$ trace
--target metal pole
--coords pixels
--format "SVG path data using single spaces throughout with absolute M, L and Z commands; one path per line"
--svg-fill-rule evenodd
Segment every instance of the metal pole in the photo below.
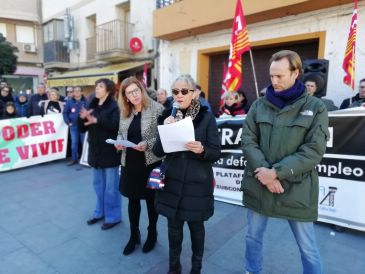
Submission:
M 249 54 L 250 52 L 250 56 L 252 68 L 253 71 L 254 81 L 256 92 L 257 98 L 259 98 L 259 94 L 257 80 L 255 70 L 254 64 L 253 57 L 251 49 L 250 48 Z

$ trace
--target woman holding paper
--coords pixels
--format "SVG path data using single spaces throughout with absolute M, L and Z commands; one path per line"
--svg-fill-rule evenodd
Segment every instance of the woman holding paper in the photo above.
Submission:
M 92 225 L 104 219 L 104 222 L 101 228 L 105 230 L 109 229 L 121 222 L 121 197 L 118 191 L 119 175 L 119 155 L 112 145 L 106 143 L 105 140 L 109 138 L 115 139 L 117 135 L 120 113 L 117 102 L 114 100 L 115 88 L 114 82 L 108 79 L 98 79 L 95 84 L 95 95 L 91 100 L 88 106 L 88 110 L 82 107 L 78 121 L 78 129 L 82 132 L 88 131 L 88 141 L 89 145 L 88 152 L 88 163 L 93 169 L 93 184 L 97 198 L 96 207 L 92 217 L 87 222 L 88 225 Z
M 213 182 L 214 181 L 212 163 L 218 160 L 220 155 L 220 141 L 215 118 L 206 107 L 200 105 L 199 101 L 195 99 L 195 83 L 190 75 L 182 75 L 175 80 L 172 86 L 172 92 L 174 103 L 179 103 L 179 107 L 174 118 L 171 108 L 165 110 L 158 120 L 159 125 L 175 123 L 187 117 L 192 118 L 195 135 L 195 141 L 186 142 L 185 151 L 165 153 L 163 149 L 163 145 L 158 137 L 152 152 L 161 157 L 165 155 L 166 177 L 164 190 L 156 193 L 155 205 L 157 212 L 167 217 L 168 221 L 169 255 L 169 273 L 181 273 L 180 257 L 182 246 L 184 221 L 188 223 L 190 231 L 193 252 L 191 273 L 200 273 L 202 266 L 202 261 L 204 249 L 205 233 L 204 222 L 212 216 L 214 211 Z
M 155 142 L 157 131 L 157 119 L 163 110 L 163 106 L 156 102 L 150 99 L 142 83 L 134 77 L 129 77 L 122 82 L 118 101 L 122 113 L 119 128 L 118 139 L 123 140 L 127 140 L 138 145 L 134 147 L 125 147 L 121 145 L 115 145 L 117 149 L 122 151 L 121 161 L 122 171 L 122 178 L 120 184 L 120 190 L 123 196 L 129 198 L 128 210 L 130 225 L 130 238 L 124 249 L 123 254 L 128 255 L 134 251 L 136 245 L 140 243 L 139 221 L 141 209 L 140 200 L 146 200 L 149 222 L 147 239 L 143 247 L 143 252 L 146 253 L 153 249 L 157 238 L 157 234 L 156 227 L 158 216 L 154 208 L 154 190 L 145 188 L 150 173 L 153 169 L 161 164 L 161 159 L 155 156 L 152 152 L 152 148 Z

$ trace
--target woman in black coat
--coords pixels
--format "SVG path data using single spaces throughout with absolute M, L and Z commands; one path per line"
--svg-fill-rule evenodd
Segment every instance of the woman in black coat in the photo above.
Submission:
M 114 99 L 115 87 L 114 82 L 108 79 L 100 79 L 96 82 L 95 93 L 95 97 L 92 98 L 87 110 L 85 108 L 81 109 L 78 121 L 78 126 L 81 132 L 88 131 L 88 141 L 89 145 L 88 156 L 88 164 L 93 167 L 93 184 L 97 199 L 96 207 L 92 218 L 86 222 L 90 225 L 94 224 L 103 219 L 105 220 L 101 228 L 105 230 L 112 228 L 121 221 L 121 198 L 119 192 L 119 173 L 120 155 L 114 147 L 115 146 L 105 143 L 106 139 L 117 139 L 120 114 L 118 104 Z
M 166 154 L 165 162 L 166 170 L 166 183 L 165 188 L 161 191 L 157 191 L 155 201 L 155 206 L 158 213 L 167 217 L 168 221 L 169 253 L 169 273 L 181 273 L 180 256 L 183 237 L 183 226 L 185 221 L 187 222 L 190 230 L 193 254 L 192 257 L 192 268 L 191 273 L 201 273 L 205 234 L 204 221 L 208 220 L 213 214 L 214 210 L 213 183 L 214 179 L 212 167 L 212 163 L 218 160 L 220 155 L 220 142 L 216 122 L 213 115 L 195 99 L 195 85 L 194 81 L 190 75 L 182 75 L 176 79 L 172 87 L 172 93 L 174 101 L 180 105 L 175 118 L 170 115 L 172 109 L 166 109 L 159 118 L 159 124 L 166 124 L 173 123 L 189 116 L 192 118 L 195 132 L 195 137 L 196 141 L 191 141 L 186 144 L 186 151 L 180 152 L 175 152 Z M 160 139 L 158 138 L 152 151 L 158 156 L 165 156 Z

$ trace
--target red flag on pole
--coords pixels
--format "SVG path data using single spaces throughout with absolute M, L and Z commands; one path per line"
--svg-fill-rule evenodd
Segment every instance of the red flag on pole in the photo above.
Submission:
M 144 64 L 143 78 L 142 80 L 145 87 L 147 87 L 147 63 Z
M 348 39 L 344 58 L 342 67 L 346 74 L 343 80 L 345 84 L 349 86 L 354 90 L 355 76 L 355 50 L 356 44 L 357 22 L 357 0 L 355 0 L 354 3 L 354 9 L 353 11 L 351 23 L 349 35 Z
M 221 108 L 224 104 L 224 99 L 227 93 L 227 90 L 225 84 L 225 79 L 227 71 L 227 67 L 225 62 L 223 65 L 222 85 L 220 101 L 220 106 Z
M 241 55 L 245 52 L 250 50 L 250 45 L 248 37 L 248 33 L 246 23 L 243 12 L 243 9 L 241 4 L 241 0 L 237 0 L 236 8 L 235 12 L 230 49 L 228 68 L 225 79 L 225 86 L 227 91 L 237 91 L 241 85 L 242 81 L 242 74 Z

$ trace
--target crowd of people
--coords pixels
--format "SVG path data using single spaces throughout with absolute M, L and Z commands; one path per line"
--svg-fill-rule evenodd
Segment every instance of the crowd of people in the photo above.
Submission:
M 130 236 L 122 251 L 125 256 L 132 254 L 141 242 L 140 224 L 141 201 L 145 201 L 148 215 L 147 237 L 142 248 L 145 254 L 154 249 L 158 237 L 157 224 L 159 214 L 167 218 L 169 249 L 169 259 L 168 274 L 178 274 L 182 272 L 180 260 L 185 222 L 189 227 L 192 253 L 191 262 L 191 274 L 201 273 L 206 234 L 204 224 L 214 213 L 214 176 L 212 166 L 220 157 L 220 140 L 215 116 L 230 115 L 247 115 L 243 126 L 241 143 L 243 154 L 247 162 L 241 188 L 247 212 L 247 225 L 245 267 L 248 274 L 262 274 L 263 255 L 262 250 L 265 229 L 270 216 L 288 220 L 301 254 L 303 273 L 322 274 L 323 269 L 313 226 L 318 217 L 318 175 L 315 168 L 323 156 L 329 136 L 327 112 L 338 108 L 329 100 L 315 97 L 319 85 L 315 79 L 306 79 L 304 84 L 301 80 L 302 64 L 299 55 L 292 51 L 284 50 L 274 54 L 270 61 L 270 74 L 271 84 L 265 89 L 265 93 L 250 106 L 243 91 L 228 92 L 218 113 L 214 115 L 199 86 L 190 75 L 181 75 L 171 84 L 171 97 L 162 87 L 155 92 L 147 89 L 138 79 L 132 76 L 123 80 L 118 92 L 110 79 L 99 79 L 95 84 L 95 92 L 88 101 L 83 95 L 81 87 L 67 87 L 67 96 L 63 99 L 56 88 L 50 88 L 47 93 L 45 84 L 38 84 L 37 93 L 29 98 L 25 93 L 15 98 L 7 84 L 1 86 L 0 106 L 3 118 L 23 117 L 61 113 L 70 130 L 72 154 L 70 166 L 78 162 L 78 145 L 84 141 L 85 132 L 88 131 L 88 163 L 92 168 L 92 180 L 96 198 L 96 205 L 86 224 L 92 225 L 102 222 L 101 230 L 109 230 L 122 221 L 122 195 L 128 199 L 128 213 Z M 195 139 L 186 143 L 183 151 L 165 152 L 157 127 L 178 122 L 189 116 L 194 126 Z M 165 168 L 164 177 L 165 186 L 163 190 L 154 190 L 146 187 L 151 171 L 162 164 Z M 360 83 L 359 92 L 355 97 L 344 100 L 340 109 L 365 105 L 365 78 Z M 117 142 L 114 146 L 104 142 L 108 139 L 127 140 L 135 145 L 123 145 Z M 175 104 L 179 106 L 177 110 L 173 111 Z

